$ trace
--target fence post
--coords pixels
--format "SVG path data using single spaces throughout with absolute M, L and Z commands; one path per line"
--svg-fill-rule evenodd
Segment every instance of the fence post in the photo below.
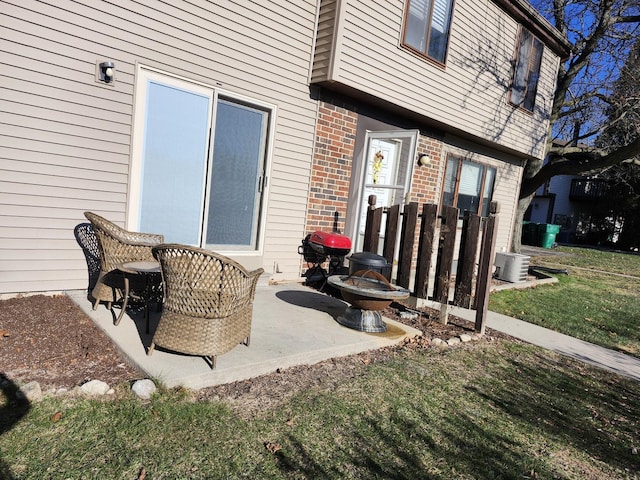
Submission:
M 431 260 L 433 251 L 436 227 L 437 215 L 437 205 L 433 204 L 424 204 L 422 212 L 418 249 L 414 295 L 418 298 L 424 299 L 428 298 L 428 278 L 431 266 Z
M 465 211 L 461 236 L 459 257 L 456 278 L 454 298 L 454 305 L 469 308 L 471 303 L 472 291 L 472 286 L 480 227 L 480 217 L 476 214 Z
M 385 225 L 385 237 L 383 249 L 383 255 L 389 264 L 393 266 L 395 251 L 395 247 L 397 242 L 398 222 L 400 215 L 400 205 L 397 204 L 387 208 L 387 215 Z
M 375 209 L 377 198 L 374 194 L 368 197 L 368 208 L 367 210 L 365 232 L 363 243 L 363 251 L 368 252 L 377 253 L 380 233 L 380 230 L 383 208 Z
M 497 216 L 491 215 L 485 221 L 481 250 L 479 269 L 476 292 L 476 307 L 475 330 L 477 333 L 484 334 L 486 317 L 488 309 L 489 298 L 491 282 L 492 268 L 494 261 L 495 246 L 497 234 Z
M 418 204 L 414 202 L 404 205 L 402 227 L 400 243 L 399 260 L 397 274 L 397 284 L 402 287 L 409 289 L 411 268 L 413 256 L 413 249 L 415 242 L 415 232 L 417 221 Z
M 438 261 L 436 267 L 436 274 L 434 292 L 434 297 L 435 301 L 441 304 L 440 319 L 440 323 L 445 324 L 448 322 L 448 315 L 449 305 L 448 301 L 451 282 L 452 267 L 455 247 L 455 241 L 459 209 L 449 206 L 442 206 L 442 223 L 440 229 L 440 239 L 438 249 Z

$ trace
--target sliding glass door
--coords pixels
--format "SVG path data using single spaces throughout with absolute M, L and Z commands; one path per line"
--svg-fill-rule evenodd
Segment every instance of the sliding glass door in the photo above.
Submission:
M 137 92 L 142 112 L 136 119 L 136 134 L 140 141 L 134 152 L 132 167 L 132 192 L 130 206 L 139 230 L 165 234 L 165 241 L 194 245 L 224 251 L 257 251 L 259 244 L 261 210 L 263 202 L 270 116 L 270 109 L 223 95 L 211 88 L 141 69 L 139 86 Z
M 195 245 L 201 245 L 200 227 L 203 215 L 203 201 L 208 154 L 210 123 L 213 101 L 212 92 L 185 89 L 185 85 L 163 83 L 149 78 L 147 85 L 144 146 L 141 168 L 139 227 L 141 231 L 163 233 L 167 241 Z
M 211 179 L 209 184 L 206 246 L 213 249 L 224 247 L 243 250 L 256 248 L 259 215 L 264 179 L 261 168 L 264 162 L 268 122 L 268 113 L 254 107 L 223 99 L 219 99 L 216 106 L 216 120 Z

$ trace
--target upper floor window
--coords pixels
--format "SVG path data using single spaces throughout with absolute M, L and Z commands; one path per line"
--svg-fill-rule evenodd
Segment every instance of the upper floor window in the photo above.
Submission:
M 487 166 L 474 162 L 450 156 L 447 161 L 443 191 L 442 204 L 457 207 L 460 211 L 460 217 L 466 211 L 486 217 L 489 213 L 489 208 L 492 198 L 496 173 L 496 168 Z
M 533 111 L 537 90 L 543 51 L 543 44 L 536 38 L 526 28 L 521 28 L 516 62 L 510 96 L 510 102 L 529 111 Z
M 406 12 L 405 26 L 403 44 L 436 61 L 444 64 L 448 43 L 453 0 L 409 0 Z

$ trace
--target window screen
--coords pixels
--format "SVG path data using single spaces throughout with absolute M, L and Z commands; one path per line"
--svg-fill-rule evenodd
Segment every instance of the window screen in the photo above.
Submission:
M 535 105 L 535 99 L 537 90 L 543 51 L 543 44 L 527 30 L 522 27 L 519 41 L 517 57 L 514 73 L 510 96 L 511 103 L 526 109 L 532 111 Z

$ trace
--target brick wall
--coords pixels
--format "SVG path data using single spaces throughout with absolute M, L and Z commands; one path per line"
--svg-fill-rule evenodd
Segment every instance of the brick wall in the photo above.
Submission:
M 319 107 L 306 222 L 306 233 L 318 230 L 333 231 L 337 211 L 337 229 L 344 233 L 346 229 L 345 222 L 355 146 L 358 115 L 352 108 L 347 108 L 325 101 L 320 101 Z M 410 200 L 420 203 L 440 203 L 440 197 L 442 140 L 434 132 L 423 131 L 419 136 L 417 150 L 417 154 L 428 154 L 431 159 L 425 166 L 414 165 Z M 306 270 L 306 263 L 302 262 L 302 269 Z
M 345 221 L 356 134 L 357 118 L 357 113 L 345 108 L 339 107 L 326 102 L 320 102 L 316 135 L 316 139 L 311 177 L 310 193 L 308 203 L 306 227 L 307 232 L 318 230 L 333 230 L 335 213 L 338 213 L 338 229 L 343 233 L 345 229 Z
M 440 167 L 442 147 L 442 141 L 436 138 L 427 136 L 421 131 L 418 142 L 417 151 L 417 155 L 425 154 L 429 155 L 430 159 L 429 164 L 422 166 L 416 164 L 413 175 L 412 181 L 410 201 L 415 201 L 421 205 L 424 203 L 440 203 L 439 195 L 436 196 L 440 189 L 440 184 L 441 180 L 440 173 Z

